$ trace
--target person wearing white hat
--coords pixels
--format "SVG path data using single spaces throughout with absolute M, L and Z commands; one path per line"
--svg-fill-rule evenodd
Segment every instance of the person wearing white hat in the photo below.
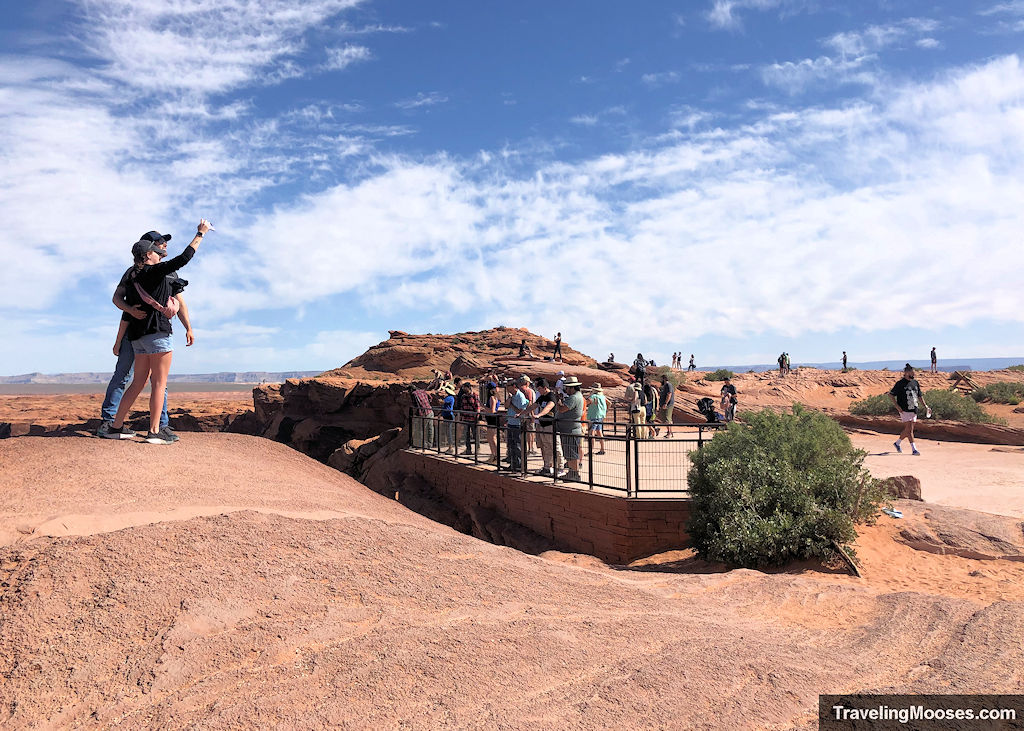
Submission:
M 561 369 L 558 373 L 558 378 L 555 383 L 554 388 L 555 392 L 560 395 L 564 397 L 565 393 L 565 373 Z
M 571 376 L 564 382 L 565 396 L 560 399 L 557 406 L 556 427 L 559 433 L 568 468 L 567 480 L 574 481 L 580 481 L 580 442 L 582 434 L 582 421 L 584 409 L 584 401 L 580 391 L 582 384 L 575 376 Z

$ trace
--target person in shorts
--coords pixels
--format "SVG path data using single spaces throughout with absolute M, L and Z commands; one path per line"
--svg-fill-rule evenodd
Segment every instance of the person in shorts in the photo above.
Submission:
M 587 417 L 589 424 L 588 434 L 590 438 L 587 442 L 591 445 L 588 453 L 592 450 L 593 439 L 598 439 L 599 450 L 596 454 L 605 455 L 605 447 L 603 431 L 603 423 L 607 413 L 607 401 L 600 382 L 593 382 L 587 412 Z
M 151 444 L 172 444 L 175 440 L 160 429 L 160 418 L 173 349 L 171 338 L 172 328 L 169 318 L 178 311 L 166 275 L 187 265 L 197 250 L 205 234 L 213 228 L 207 220 L 201 218 L 194 238 L 181 254 L 167 261 L 161 261 L 164 247 L 155 241 L 139 240 L 131 249 L 136 264 L 125 285 L 127 305 L 141 307 L 146 316 L 128 323 L 126 335 L 135 352 L 134 379 L 121 400 L 107 436 L 113 439 L 130 438 L 136 434 L 123 424 L 131 408 L 148 381 L 151 387 L 149 430 L 144 440 Z
M 134 270 L 134 265 L 125 271 L 112 298 L 113 302 L 122 312 L 113 352 L 117 359 L 114 371 L 109 381 L 101 407 L 101 422 L 97 430 L 97 436 L 107 438 L 124 392 L 132 378 L 135 356 L 131 343 L 125 336 L 131 318 L 142 319 L 147 315 L 140 307 L 129 306 L 124 299 L 126 292 L 125 286 L 129 276 Z M 178 301 L 177 317 L 185 328 L 186 346 L 194 344 L 194 334 L 191 326 L 188 308 L 183 292 L 188 282 L 180 278 L 176 271 L 166 275 L 171 295 Z M 149 231 L 141 236 L 139 240 L 153 242 L 159 246 L 161 259 L 166 256 L 166 244 L 173 236 L 155 231 Z M 165 392 L 159 424 L 160 432 L 173 441 L 180 439 L 169 426 L 167 392 Z
M 659 396 L 659 401 L 660 407 L 658 413 L 658 421 L 666 425 L 666 433 L 663 438 L 670 438 L 674 435 L 672 425 L 673 419 L 675 392 L 675 388 L 666 375 L 661 375 L 661 384 Z
M 930 355 L 931 373 L 937 373 L 937 358 L 936 349 L 934 346 L 931 350 Z
M 919 384 L 914 377 L 915 373 L 913 368 L 908 362 L 905 366 L 903 376 L 893 387 L 889 393 L 891 399 L 898 412 L 903 426 L 899 437 L 894 443 L 897 452 L 902 452 L 901 443 L 906 438 L 909 442 L 914 456 L 919 456 L 920 452 L 916 447 L 913 432 L 918 413 L 918 408 L 923 407 L 930 414 Z

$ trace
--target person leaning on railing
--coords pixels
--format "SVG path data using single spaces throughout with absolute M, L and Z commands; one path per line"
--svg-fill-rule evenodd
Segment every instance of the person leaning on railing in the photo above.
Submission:
M 455 440 L 455 423 L 454 419 L 455 397 L 456 389 L 449 383 L 443 381 L 439 388 L 439 394 L 442 398 L 440 413 L 440 431 L 443 436 L 447 454 L 453 454 L 457 447 Z
M 480 401 L 473 389 L 473 384 L 468 381 L 463 381 L 460 386 L 459 401 L 456 407 L 461 415 L 460 421 L 465 438 L 466 448 L 464 454 L 473 455 L 476 441 L 476 430 L 480 415 Z
M 419 418 L 414 421 L 412 439 L 415 447 L 432 447 L 434 439 L 434 427 L 433 412 L 428 393 L 422 389 L 418 389 L 410 383 L 408 390 Z
M 562 468 L 562 450 L 554 428 L 555 416 L 556 394 L 550 388 L 546 378 L 537 378 L 534 383 L 538 394 L 534 404 L 531 409 L 531 418 L 536 422 L 537 438 L 541 449 L 543 468 L 536 473 L 539 476 L 564 476 L 566 472 Z
M 582 435 L 582 420 L 584 408 L 584 400 L 580 391 L 582 384 L 575 376 L 570 376 L 564 383 L 566 395 L 560 399 L 556 407 L 556 427 L 559 433 L 568 468 L 567 480 L 580 481 L 580 443 Z

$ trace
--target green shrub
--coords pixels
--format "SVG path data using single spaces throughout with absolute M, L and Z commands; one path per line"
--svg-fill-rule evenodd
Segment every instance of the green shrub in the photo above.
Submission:
M 723 381 L 727 378 L 732 378 L 736 375 L 733 372 L 726 369 L 719 369 L 711 373 L 706 375 L 704 380 L 713 381 Z
M 855 523 L 873 519 L 884 496 L 882 485 L 863 468 L 864 452 L 853 448 L 849 438 L 838 424 L 824 414 L 794 405 L 791 413 L 777 413 L 767 409 L 746 415 L 747 426 L 732 424 L 690 457 L 693 464 L 688 475 L 693 511 L 687 528 L 697 551 L 703 558 L 748 568 L 781 565 L 790 561 L 811 558 L 832 560 L 838 557 L 833 541 L 853 556 L 851 544 L 856 538 Z
M 936 389 L 924 392 L 924 400 L 931 409 L 933 418 L 953 420 L 974 423 L 1006 423 L 1001 419 L 993 416 L 987 412 L 973 400 L 952 391 Z M 896 415 L 896 409 L 888 394 L 880 394 L 851 404 L 850 413 L 856 415 L 877 416 Z M 923 414 L 923 408 L 919 408 L 919 414 Z
M 686 379 L 683 372 L 667 366 L 659 366 L 654 369 L 655 376 L 659 382 L 662 375 L 667 376 L 669 381 L 674 388 L 678 387 L 681 383 L 685 383 Z
M 843 368 L 842 371 L 844 373 L 850 372 L 858 370 L 856 367 L 849 366 Z
M 1019 364 L 1017 365 L 1010 366 L 1006 369 L 1008 370 L 1020 372 L 1024 372 L 1024 364 Z
M 849 409 L 850 413 L 855 415 L 876 416 L 880 416 L 889 415 L 895 413 L 895 409 L 888 394 L 880 394 L 859 401 L 853 402 Z
M 1024 382 L 997 382 L 975 390 L 971 393 L 971 397 L 977 402 L 990 401 L 995 403 L 1017 405 L 1024 399 Z
M 947 390 L 931 390 L 924 394 L 927 405 L 931 408 L 933 418 L 940 419 L 947 419 L 972 423 L 985 423 L 1006 424 L 1005 420 L 1001 419 L 990 414 L 975 401 L 956 392 Z

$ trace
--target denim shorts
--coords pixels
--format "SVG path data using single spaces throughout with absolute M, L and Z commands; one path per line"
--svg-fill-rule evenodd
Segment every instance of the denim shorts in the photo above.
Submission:
M 132 346 L 135 354 L 158 354 L 172 351 L 173 347 L 171 334 L 158 332 L 145 335 L 138 339 L 131 341 Z

